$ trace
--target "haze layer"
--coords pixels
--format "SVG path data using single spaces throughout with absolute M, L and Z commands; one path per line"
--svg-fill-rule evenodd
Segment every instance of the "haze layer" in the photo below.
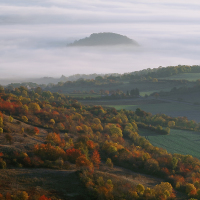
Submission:
M 150 1 L 145 0 L 139 1 L 114 1 L 110 0 L 94 1 L 81 0 L 73 1 L 49 0 L 45 1 L 21 0 L 17 1 L 13 0 L 2 0 L 0 6 L 0 78 L 13 77 L 33 77 L 70 75 L 80 73 L 120 73 L 138 70 L 145 68 L 183 64 L 189 64 L 191 65 L 200 64 L 200 42 L 199 38 L 200 32 L 200 14 L 199 10 L 200 6 L 200 2 L 193 0 L 189 2 L 184 0 L 174 2 L 170 0 L 158 1 Z M 100 32 L 112 32 L 124 35 L 136 41 L 140 44 L 140 48 L 130 47 L 110 48 L 106 47 L 96 48 L 86 47 L 69 49 L 66 45 L 76 40 L 87 37 L 91 34 Z

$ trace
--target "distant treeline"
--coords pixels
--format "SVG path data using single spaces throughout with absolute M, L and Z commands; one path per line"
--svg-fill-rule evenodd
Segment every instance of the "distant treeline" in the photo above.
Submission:
M 57 90 L 61 90 L 67 87 L 69 88 L 74 87 L 85 86 L 89 87 L 94 86 L 92 87 L 107 86 L 120 85 L 124 83 L 124 81 L 128 81 L 131 83 L 139 81 L 145 81 L 158 82 L 159 77 L 160 78 L 169 77 L 175 75 L 185 73 L 200 73 L 200 66 L 198 65 L 191 66 L 185 65 L 179 65 L 177 66 L 161 67 L 150 69 L 150 68 L 139 71 L 131 72 L 132 73 L 116 74 L 118 73 L 113 74 L 101 75 L 97 74 L 83 75 L 78 74 L 68 77 L 63 76 L 59 79 L 57 84 L 53 83 L 50 83 L 46 85 L 44 84 L 39 84 L 31 82 L 19 83 L 14 83 L 7 85 L 7 88 L 12 89 L 17 87 L 24 86 L 29 88 L 38 87 L 38 86 L 45 90 L 49 90 L 53 91 Z M 50 77 L 48 80 L 51 81 Z
M 177 66 L 162 67 L 151 69 L 149 68 L 136 72 L 120 74 L 115 74 L 95 77 L 95 79 L 87 80 L 86 80 L 82 78 L 76 81 L 59 82 L 58 84 L 54 85 L 48 85 L 50 86 L 48 89 L 52 88 L 57 89 L 61 87 L 72 86 L 80 86 L 78 85 L 87 86 L 102 86 L 102 85 L 106 86 L 119 84 L 119 85 L 123 84 L 123 81 L 135 82 L 136 81 L 147 81 L 158 82 L 158 80 L 157 79 L 171 76 L 184 73 L 200 73 L 200 66 L 197 65 L 193 66 L 179 65 Z
M 148 80 L 152 78 L 160 78 L 167 77 L 179 74 L 186 73 L 200 73 L 200 66 L 198 65 L 191 66 L 185 65 L 180 65 L 176 66 L 162 67 L 156 68 L 150 69 L 150 68 L 142 70 L 137 72 L 129 73 L 121 75 L 121 79 L 130 80 Z
M 176 94 L 186 94 L 190 93 L 199 92 L 200 88 L 200 80 L 197 80 L 195 85 L 191 87 L 184 86 L 177 88 L 178 87 L 174 87 L 168 92 L 161 91 L 159 92 L 155 92 L 149 95 L 152 96 L 156 96 L 154 97 L 162 96 L 166 96 Z

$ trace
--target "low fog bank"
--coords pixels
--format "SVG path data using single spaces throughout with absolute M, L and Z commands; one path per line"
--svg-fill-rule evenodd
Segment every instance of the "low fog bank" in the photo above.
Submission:
M 102 77 L 106 75 L 107 76 L 112 74 L 98 74 L 94 73 L 96 74 L 75 74 L 67 77 L 63 75 L 60 77 L 44 77 L 36 78 L 38 77 L 32 78 L 34 77 L 28 78 L 21 78 L 15 79 L 17 78 L 9 79 L 11 78 L 0 79 L 0 84 L 5 86 L 11 83 L 34 83 L 44 85 L 42 84 L 48 85 L 50 83 L 57 84 L 58 82 L 75 81 L 79 79 L 94 79 L 98 76 L 102 76 Z
M 180 64 L 191 65 L 200 64 L 200 46 L 199 35 L 194 31 L 197 27 L 191 26 L 189 31 L 184 34 L 184 25 L 172 30 L 167 30 L 168 26 L 160 24 L 160 30 L 156 29 L 158 26 L 147 24 L 140 28 L 135 25 L 123 25 L 123 31 L 116 25 L 112 25 L 109 29 L 107 25 L 95 26 L 92 28 L 89 26 L 51 25 L 23 26 L 25 25 L 15 26 L 5 26 L 0 28 L 5 31 L 0 32 L 0 78 L 3 79 L 7 78 L 11 79 L 28 78 L 52 77 L 69 76 L 75 74 L 90 74 L 95 73 L 99 74 L 132 72 L 148 68 L 156 68 L 160 66 L 174 66 Z M 128 36 L 138 42 L 140 46 L 136 47 L 119 46 L 113 47 L 69 47 L 66 45 L 76 40 L 88 36 L 93 32 L 104 32 L 100 30 L 111 31 Z M 174 31 L 182 27 L 183 34 L 179 36 L 179 31 Z
M 138 1 L 114 1 L 110 0 L 96 1 L 92 2 L 87 0 L 70 1 L 52 0 L 48 0 L 44 2 L 30 0 L 30 1 L 21 0 L 17 2 L 13 0 L 7 1 L 3 0 L 0 4 L 0 77 L 1 81 L 7 79 L 17 80 L 30 78 L 53 77 L 58 78 L 63 75 L 67 77 L 74 74 L 91 74 L 95 73 L 100 74 L 132 72 L 148 68 L 156 68 L 160 66 L 174 66 L 179 64 L 188 65 L 200 65 L 200 42 L 199 38 L 200 30 L 199 26 L 200 16 L 199 11 L 200 3 L 192 0 L 189 3 L 184 0 L 174 2 L 170 0 L 165 0 L 161 2 L 156 0 L 150 2 L 146 0 Z M 91 47 L 67 47 L 68 44 L 85 37 L 89 37 L 93 33 L 98 33 L 101 32 L 112 32 L 124 35 L 136 41 L 141 46 L 137 47 L 99 47 L 95 48 Z

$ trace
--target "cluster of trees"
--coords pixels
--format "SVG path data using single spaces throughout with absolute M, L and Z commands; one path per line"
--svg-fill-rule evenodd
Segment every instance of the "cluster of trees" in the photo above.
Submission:
M 139 90 L 140 89 L 136 88 L 131 90 L 125 93 L 122 91 L 118 89 L 116 90 L 105 90 L 101 89 L 99 92 L 99 93 L 94 92 L 94 90 L 92 90 L 91 89 L 90 94 L 98 94 L 102 95 L 98 97 L 99 96 L 95 96 L 91 97 L 93 96 L 84 97 L 84 96 L 85 95 L 74 98 L 77 100 L 88 99 L 98 100 L 99 99 L 115 99 L 128 98 L 139 97 Z M 74 93 L 79 94 L 80 94 L 80 93 L 79 91 L 74 91 Z M 81 93 L 81 94 L 88 94 L 88 92 L 83 92 L 85 93 Z M 69 99 L 69 96 L 68 97 Z
M 155 126 L 157 127 L 151 125 L 147 125 L 143 123 L 139 122 L 137 124 L 139 128 L 142 128 L 156 132 L 156 133 L 166 135 L 170 133 L 170 129 L 171 128 L 167 127 L 163 129 L 163 127 L 159 125 Z
M 149 95 L 151 96 L 156 96 L 154 97 L 162 96 L 160 97 L 165 96 L 167 96 L 175 94 L 187 94 L 192 93 L 199 92 L 200 88 L 200 80 L 197 80 L 194 86 L 190 87 L 185 86 L 177 88 L 178 87 L 174 87 L 168 92 L 161 91 L 159 92 L 155 92 L 151 94 Z
M 134 113 L 130 111 L 125 111 L 123 112 L 127 113 L 128 118 L 140 123 L 144 123 L 143 127 L 149 129 L 149 130 L 153 130 L 153 129 L 149 127 L 156 126 L 154 127 L 160 126 L 162 130 L 164 128 L 162 127 L 169 128 L 173 128 L 178 129 L 189 130 L 200 131 L 200 123 L 197 123 L 193 120 L 188 120 L 187 117 L 171 117 L 164 114 L 158 114 L 154 115 L 148 112 L 146 112 L 142 110 L 139 108 L 137 108 L 135 112 L 136 113 Z
M 105 87 L 113 85 L 119 85 L 123 83 L 119 80 L 114 80 L 116 79 L 111 77 L 107 78 L 99 76 L 94 79 L 79 79 L 75 81 L 72 81 L 60 82 L 57 84 L 52 84 L 47 86 L 46 89 L 47 91 L 48 89 L 52 91 L 65 90 L 65 88 L 67 88 L 71 87 L 71 88 L 79 86 L 92 87 L 90 86 L 95 87 L 103 86 Z
M 136 88 L 131 90 L 129 91 L 131 92 L 127 91 L 127 96 L 134 96 L 138 97 L 139 95 L 139 90 L 140 89 Z
M 122 75 L 119 75 L 120 79 L 123 80 L 144 80 L 152 80 L 155 78 L 168 77 L 170 76 L 179 74 L 184 73 L 200 73 L 200 66 L 198 65 L 191 66 L 185 65 L 179 65 L 177 66 L 161 67 L 150 69 L 150 68 L 139 71 L 134 72 L 130 73 L 126 73 Z
M 4 195 L 0 193 L 0 199 L 5 200 L 3 199 L 8 200 L 26 200 L 30 199 L 41 200 L 51 200 L 51 198 L 49 198 L 44 195 L 41 196 L 37 194 L 31 194 L 31 195 L 26 192 L 27 191 L 22 191 L 18 190 L 12 193 L 8 192 Z
M 111 179 L 107 179 L 101 176 L 100 176 L 96 173 L 92 174 L 87 172 L 88 171 L 83 171 L 80 173 L 80 177 L 87 189 L 89 194 L 95 199 L 103 199 L 107 200 L 114 199 L 138 199 L 151 200 L 158 199 L 169 200 L 176 199 L 176 196 L 173 190 L 173 188 L 171 184 L 167 182 L 162 182 L 152 188 L 147 187 L 146 189 L 142 184 L 135 185 L 130 183 L 124 183 L 121 181 L 112 180 L 112 177 Z
M 108 96 L 113 98 L 117 98 L 117 97 L 121 98 L 134 97 L 138 97 L 139 95 L 139 90 L 140 89 L 136 88 L 134 89 L 133 89 L 129 91 L 126 92 L 126 94 L 122 91 L 118 89 L 116 90 L 112 90 L 108 91 L 108 90 L 103 91 L 105 90 L 100 90 L 100 94 L 104 96 L 105 98 L 105 96 L 108 97 Z
M 74 163 L 78 169 L 89 172 L 89 174 L 93 174 L 95 169 L 99 167 L 101 160 L 107 160 L 106 164 L 113 165 L 117 165 L 137 171 L 162 177 L 169 182 L 157 186 L 156 189 L 147 189 L 138 190 L 130 187 L 130 195 L 135 195 L 134 199 L 148 199 L 148 194 L 150 199 L 160 198 L 159 195 L 164 194 L 163 199 L 169 199 L 173 196 L 171 191 L 165 188 L 171 188 L 170 184 L 175 188 L 183 191 L 191 197 L 200 197 L 200 161 L 192 156 L 185 156 L 178 154 L 171 154 L 161 148 L 155 147 L 147 140 L 138 134 L 138 127 L 140 124 L 147 126 L 155 126 L 157 130 L 161 130 L 161 126 L 168 127 L 199 128 L 198 124 L 183 118 L 174 118 L 164 115 L 153 115 L 137 108 L 136 112 L 123 110 L 119 111 L 113 108 L 104 108 L 100 106 L 84 106 L 75 100 L 68 99 L 63 95 L 56 93 L 44 92 L 37 88 L 33 91 L 28 91 L 21 87 L 10 93 L 3 91 L 0 95 L 0 110 L 5 113 L 35 126 L 46 128 L 53 130 L 46 137 L 45 143 L 35 145 L 33 149 L 27 152 L 16 152 L 8 153 L 3 151 L 0 162 L 2 166 L 31 167 L 69 168 L 70 163 Z M 99 194 L 106 195 L 110 198 L 114 193 L 117 186 L 109 181 L 103 181 L 101 177 L 98 181 L 92 179 L 86 184 Z M 130 144 L 124 141 L 129 139 Z M 0 121 L 4 121 L 2 116 Z M 34 130 L 39 134 L 38 130 Z M 99 186 L 99 182 L 103 182 Z M 109 163 L 108 158 L 111 159 Z

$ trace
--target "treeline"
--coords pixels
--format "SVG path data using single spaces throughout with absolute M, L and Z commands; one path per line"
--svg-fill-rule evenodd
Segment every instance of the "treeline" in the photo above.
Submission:
M 167 127 L 163 129 L 163 127 L 159 125 L 155 126 L 157 127 L 151 125 L 143 124 L 145 123 L 138 122 L 137 124 L 138 128 L 143 128 L 148 130 L 155 131 L 153 132 L 163 135 L 161 134 L 166 135 L 170 133 L 170 129 L 171 128 Z
M 188 120 L 187 117 L 171 117 L 164 114 L 156 114 L 154 115 L 148 112 L 146 112 L 142 110 L 139 108 L 138 107 L 134 113 L 135 114 L 128 114 L 128 118 L 136 121 L 137 122 L 141 122 L 147 125 L 146 126 L 146 127 L 150 127 L 153 126 L 158 127 L 156 126 L 167 127 L 172 128 L 185 130 L 200 131 L 200 123 L 198 123 L 193 120 Z M 131 111 L 128 112 L 131 113 Z M 126 110 L 125 112 L 127 112 Z
M 58 83 L 51 82 L 51 78 L 46 77 L 42 78 L 47 82 L 50 82 L 47 84 L 42 84 L 30 82 L 22 83 L 13 83 L 6 86 L 9 89 L 11 89 L 22 86 L 27 86 L 31 88 L 34 87 L 42 87 L 43 89 L 55 91 L 56 90 L 61 90 L 65 88 L 65 87 L 90 86 L 96 87 L 100 86 L 104 86 L 119 85 L 123 84 L 123 81 L 128 81 L 132 82 L 139 81 L 150 81 L 157 82 L 159 78 L 162 78 L 171 76 L 183 73 L 200 73 L 200 66 L 198 65 L 191 66 L 185 65 L 179 65 L 177 66 L 161 67 L 150 69 L 150 68 L 139 71 L 137 71 L 129 73 L 119 74 L 115 73 L 117 74 L 98 75 L 100 74 L 82 75 L 78 74 L 68 77 L 62 76 L 58 81 Z
M 52 88 L 56 89 L 67 86 L 69 87 L 73 86 L 77 86 L 81 85 L 86 86 L 99 86 L 103 85 L 107 86 L 115 84 L 119 84 L 117 85 L 123 84 L 123 81 L 130 81 L 131 83 L 137 81 L 147 81 L 158 82 L 159 77 L 160 78 L 167 77 L 183 73 L 200 73 L 200 66 L 197 65 L 193 66 L 181 65 L 176 66 L 162 67 L 151 69 L 149 68 L 136 72 L 121 74 L 110 75 L 102 76 L 98 76 L 93 79 L 89 80 L 81 79 L 72 82 L 70 81 L 64 82 L 66 83 L 61 82 L 56 85 L 51 85 Z
M 200 88 L 200 80 L 197 80 L 194 86 L 190 87 L 184 86 L 177 88 L 178 87 L 174 87 L 168 92 L 161 91 L 159 92 L 155 92 L 153 93 L 149 95 L 151 96 L 157 96 L 155 97 L 162 96 L 167 96 L 175 94 L 185 94 L 199 92 Z
M 161 67 L 150 69 L 150 68 L 142 70 L 141 71 L 124 74 L 120 76 L 121 79 L 128 80 L 134 79 L 135 80 L 145 80 L 153 78 L 160 78 L 167 77 L 183 73 L 200 73 L 200 66 L 198 65 L 191 66 L 185 65 L 179 65 L 177 66 Z

